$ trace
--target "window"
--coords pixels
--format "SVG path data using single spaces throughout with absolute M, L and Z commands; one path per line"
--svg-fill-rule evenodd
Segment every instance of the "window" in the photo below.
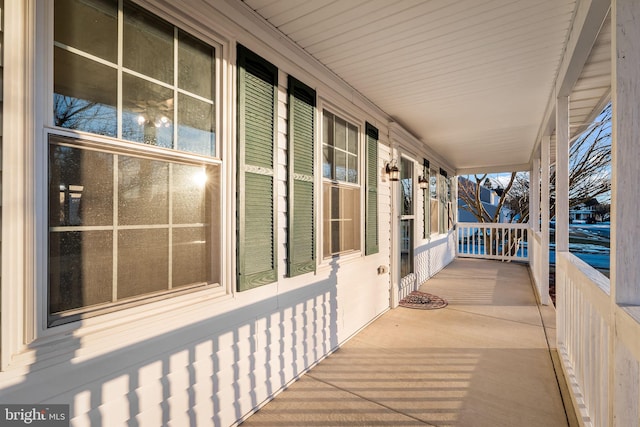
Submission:
M 323 238 L 323 254 L 325 258 L 342 253 L 360 250 L 360 212 L 359 155 L 358 127 L 325 110 L 323 114 L 323 212 L 324 223 Z
M 406 158 L 402 157 L 401 160 L 400 170 L 401 176 L 400 180 L 401 184 L 401 194 L 402 200 L 401 207 L 400 234 L 401 240 L 400 244 L 401 256 L 401 263 L 400 268 L 402 277 L 406 276 L 414 271 L 413 258 L 413 249 L 414 245 L 413 236 L 414 211 L 413 204 L 413 162 Z
M 168 293 L 190 290 L 219 282 L 219 206 L 220 176 L 215 129 L 215 79 L 216 49 L 127 1 L 82 0 L 56 0 L 54 10 L 53 118 L 47 139 L 48 161 L 48 317 L 50 326 Z
M 439 211 L 438 188 L 438 182 L 437 173 L 433 168 L 430 171 L 430 212 L 430 229 L 432 234 L 439 230 L 439 217 L 438 219 Z
M 439 233 L 442 234 L 446 233 L 448 229 L 449 196 L 448 179 L 446 173 L 447 172 L 440 168 L 440 174 L 437 178 L 438 187 L 439 205 Z

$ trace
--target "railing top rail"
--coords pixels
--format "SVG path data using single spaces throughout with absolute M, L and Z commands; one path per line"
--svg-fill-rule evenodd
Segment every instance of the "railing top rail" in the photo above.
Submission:
M 458 222 L 458 228 L 477 228 L 504 229 L 508 228 L 515 229 L 529 229 L 530 227 L 528 223 L 480 223 L 462 222 Z

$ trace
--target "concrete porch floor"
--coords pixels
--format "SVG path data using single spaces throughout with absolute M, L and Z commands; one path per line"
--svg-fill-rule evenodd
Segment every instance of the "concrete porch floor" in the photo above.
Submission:
M 384 314 L 243 423 L 243 427 L 258 426 L 489 426 L 568 426 L 573 414 L 566 415 L 552 359 L 555 353 L 554 312 L 550 307 L 537 307 L 527 267 L 523 265 L 471 259 L 457 259 L 419 289 L 448 299 L 449 307 L 437 310 L 419 310 L 400 307 Z

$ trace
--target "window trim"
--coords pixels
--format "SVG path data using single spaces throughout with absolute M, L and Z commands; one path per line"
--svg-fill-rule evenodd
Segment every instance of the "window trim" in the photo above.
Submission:
M 48 223 L 47 212 L 48 182 L 48 134 L 85 140 L 89 144 L 105 145 L 119 149 L 135 147 L 134 152 L 141 150 L 146 154 L 191 163 L 195 161 L 218 165 L 221 182 L 233 182 L 232 167 L 226 159 L 233 150 L 229 142 L 233 132 L 232 121 L 235 116 L 233 105 L 227 101 L 232 90 L 233 77 L 229 74 L 230 37 L 210 30 L 205 19 L 183 11 L 171 15 L 154 4 L 145 4 L 143 8 L 187 33 L 215 47 L 214 73 L 216 158 L 197 154 L 122 140 L 90 133 L 52 126 L 53 120 L 53 3 L 46 0 L 34 0 L 34 7 L 27 10 L 9 9 L 16 17 L 16 26 L 20 27 L 24 20 L 33 24 L 33 33 L 28 37 L 17 31 L 11 34 L 16 38 L 16 49 L 33 35 L 35 40 L 33 60 L 5 67 L 5 77 L 12 72 L 23 85 L 19 88 L 32 95 L 25 101 L 27 113 L 14 121 L 22 123 L 21 140 L 32 141 L 31 147 L 15 147 L 28 166 L 19 179 L 24 186 L 20 196 L 27 200 L 24 209 L 16 209 L 16 214 L 25 225 L 25 255 L 16 257 L 16 265 L 24 265 L 27 271 L 20 282 L 25 284 L 24 292 L 19 291 L 19 304 L 12 310 L 2 310 L 3 321 L 18 325 L 14 336 L 2 339 L 2 369 L 8 365 L 10 358 L 26 345 L 33 349 L 59 341 L 57 349 L 66 348 L 67 339 L 74 339 L 69 335 L 102 334 L 106 337 L 118 336 L 118 332 L 112 332 L 113 328 L 126 325 L 129 333 L 136 330 L 145 335 L 149 333 L 142 323 L 130 323 L 145 318 L 159 320 L 181 308 L 195 309 L 215 301 L 223 301 L 234 296 L 230 285 L 232 242 L 228 239 L 230 223 L 235 207 L 234 189 L 229 186 L 220 186 L 219 201 L 219 222 L 221 226 L 217 240 L 220 250 L 217 261 L 220 267 L 220 286 L 211 286 L 166 298 L 160 298 L 144 303 L 57 326 L 48 327 L 48 243 Z M 13 291 L 7 299 L 3 289 L 3 304 L 17 304 Z M 3 239 L 7 245 L 16 243 L 16 238 Z M 10 43 L 10 36 L 5 38 L 5 43 Z M 5 107 L 10 97 L 5 95 Z M 28 359 L 28 352 L 21 357 Z M 26 178 L 30 173 L 35 178 Z M 61 335 L 68 337 L 60 340 Z

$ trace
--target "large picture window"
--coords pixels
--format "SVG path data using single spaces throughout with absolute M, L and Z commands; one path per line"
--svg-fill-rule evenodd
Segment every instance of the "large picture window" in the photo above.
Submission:
M 215 130 L 215 79 L 216 49 L 128 1 L 84 0 L 56 0 L 54 7 L 53 122 L 47 141 L 48 159 L 48 322 L 50 326 L 173 292 L 182 292 L 219 282 L 219 235 L 220 165 Z M 110 137 L 86 137 L 66 129 Z
M 359 150 L 358 127 L 335 115 L 325 110 L 323 114 L 323 175 L 324 179 L 323 190 L 323 216 L 324 220 L 323 243 L 323 254 L 325 258 L 342 253 L 360 250 L 361 239 L 360 235 L 361 223 L 360 203 Z

